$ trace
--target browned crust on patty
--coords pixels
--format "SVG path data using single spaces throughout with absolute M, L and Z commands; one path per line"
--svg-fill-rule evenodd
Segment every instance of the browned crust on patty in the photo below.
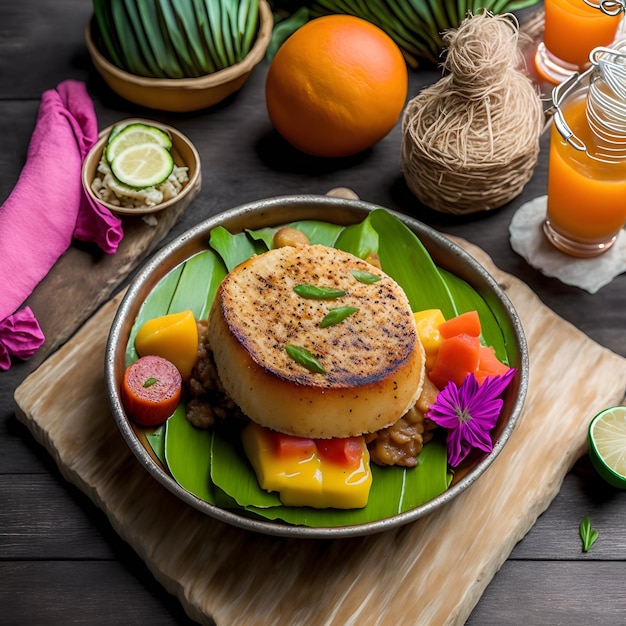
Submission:
M 394 422 L 415 402 L 423 382 L 423 352 L 406 295 L 396 282 L 379 269 L 348 253 L 319 245 L 297 247 L 284 247 L 253 257 L 230 272 L 220 285 L 210 317 L 210 341 L 222 383 L 235 402 L 255 421 L 282 431 L 309 436 L 349 436 L 375 430 Z M 313 372 L 291 358 L 284 347 L 288 344 L 307 349 L 324 368 L 325 373 Z M 337 299 L 307 299 L 295 292 L 294 287 L 302 284 L 346 291 Z M 357 311 L 336 325 L 320 328 L 319 324 L 330 308 L 353 306 Z M 371 285 L 360 281 L 352 274 L 355 270 L 374 274 L 381 279 Z M 266 406 L 271 399 L 282 406 Z

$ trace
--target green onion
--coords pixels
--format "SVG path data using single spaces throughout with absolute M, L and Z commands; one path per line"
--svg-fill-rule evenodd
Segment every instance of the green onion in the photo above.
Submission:
M 358 311 L 359 307 L 346 306 L 330 309 L 320 323 L 319 327 L 324 328 L 338 324 Z
M 364 284 L 373 284 L 381 280 L 381 277 L 375 274 L 362 270 L 352 270 L 351 273 L 355 278 L 358 281 Z
M 296 285 L 293 289 L 297 294 L 306 299 L 315 299 L 319 300 L 334 299 L 344 296 L 346 292 L 340 289 L 325 288 L 312 285 L 300 284 L 302 285 Z
M 285 349 L 288 355 L 296 362 L 303 366 L 311 372 L 325 374 L 326 371 L 316 358 L 312 354 L 309 350 L 303 347 L 290 344 L 286 344 Z

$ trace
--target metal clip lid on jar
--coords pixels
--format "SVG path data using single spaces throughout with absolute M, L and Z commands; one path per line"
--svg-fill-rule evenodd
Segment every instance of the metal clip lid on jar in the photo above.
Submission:
M 626 41 L 621 41 L 612 48 L 602 47 L 595 48 L 590 55 L 591 67 L 581 74 L 576 73 L 572 77 L 555 87 L 552 93 L 554 120 L 555 125 L 561 135 L 574 149 L 587 153 L 591 158 L 612 162 L 626 159 Z M 588 81 L 586 104 L 586 113 L 587 121 L 597 140 L 593 147 L 587 146 L 573 133 L 564 117 L 561 107 L 566 98 L 579 88 L 583 87 L 584 81 Z M 606 0 L 606 4 L 615 2 Z
M 593 8 L 597 8 L 608 16 L 617 16 L 621 13 L 626 11 L 626 4 L 625 0 L 600 0 L 597 2 L 592 2 L 588 0 L 584 0 L 585 4 Z

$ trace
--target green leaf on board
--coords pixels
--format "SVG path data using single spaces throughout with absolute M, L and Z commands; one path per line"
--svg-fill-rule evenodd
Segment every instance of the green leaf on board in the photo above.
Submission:
M 599 537 L 599 532 L 595 529 L 592 528 L 590 520 L 586 515 L 581 521 L 579 529 L 580 534 L 583 544 L 583 551 L 587 553 Z

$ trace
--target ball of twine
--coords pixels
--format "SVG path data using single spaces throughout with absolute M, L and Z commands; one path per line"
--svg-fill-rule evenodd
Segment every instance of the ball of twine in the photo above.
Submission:
M 517 196 L 532 175 L 539 154 L 539 140 L 544 123 L 542 102 L 530 79 L 520 71 L 523 59 L 519 46 L 519 30 L 517 20 L 511 15 L 494 15 L 485 12 L 465 19 L 458 28 L 445 31 L 443 40 L 447 53 L 443 64 L 444 76 L 435 84 L 423 90 L 408 103 L 403 116 L 401 157 L 403 173 L 409 189 L 425 204 L 438 211 L 461 214 L 497 208 Z

